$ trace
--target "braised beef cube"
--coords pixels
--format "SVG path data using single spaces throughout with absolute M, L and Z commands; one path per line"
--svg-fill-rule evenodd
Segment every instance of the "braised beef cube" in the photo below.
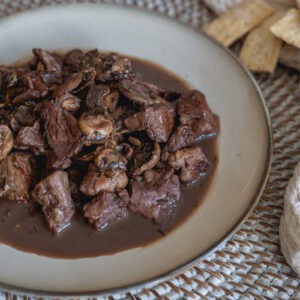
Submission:
M 33 181 L 35 173 L 34 171 L 35 165 L 33 157 L 27 154 L 16 152 L 9 155 L 4 159 L 0 163 L 0 199 L 4 199 L 12 201 L 28 201 L 30 198 L 29 191 Z
M 71 195 L 68 177 L 68 173 L 61 171 L 55 171 L 48 176 L 44 179 L 39 182 L 35 187 L 32 193 L 32 199 L 42 205 L 42 209 L 50 229 L 55 233 L 59 233 L 66 227 L 70 224 L 73 215 L 75 211 Z
M 91 225 L 96 229 L 99 230 L 103 228 L 110 223 L 117 219 L 124 218 L 127 214 L 127 208 L 129 201 L 129 196 L 127 190 L 121 190 L 118 194 L 105 192 L 100 193 L 96 198 L 84 205 L 84 215 L 88 220 Z
M 180 185 L 178 176 L 174 174 L 173 169 L 166 169 L 164 170 L 149 170 L 144 173 L 143 177 L 137 177 L 131 181 L 130 185 L 131 189 L 131 197 L 129 206 L 130 210 L 151 220 L 160 225 L 163 225 L 169 221 L 173 214 L 180 197 Z
M 167 142 L 169 136 L 173 128 L 174 124 L 174 119 L 175 113 L 173 107 L 170 105 L 157 105 L 150 107 L 146 108 L 146 114 L 145 123 L 146 131 L 149 137 L 153 140 L 157 142 Z
M 7 156 L 10 152 L 13 146 L 14 141 L 13 138 L 13 134 L 9 127 L 5 125 L 1 125 L 0 123 L 0 161 L 1 161 L 7 157 Z
M 46 143 L 42 136 L 40 132 L 40 126 L 39 121 L 35 122 L 33 126 L 29 127 L 25 127 L 21 128 L 14 142 L 14 147 L 21 150 L 32 150 L 35 155 L 40 155 L 45 153 L 46 151 Z
M 176 170 L 180 170 L 180 174 L 179 176 L 181 181 L 186 183 L 190 183 L 198 179 L 202 175 L 206 173 L 208 168 L 208 159 L 203 151 L 201 146 L 196 146 L 194 147 L 186 148 L 178 150 L 174 152 L 169 155 L 168 160 L 169 165 L 173 167 Z
M 48 142 L 50 146 L 53 150 L 57 158 L 60 160 L 71 157 L 80 152 L 82 148 L 82 144 L 80 140 L 81 132 L 79 128 L 77 119 L 70 113 L 64 110 L 59 106 L 53 103 L 47 102 L 43 102 L 37 108 L 44 122 L 44 126 Z
M 126 127 L 130 132 L 135 131 L 140 131 L 145 130 L 145 122 L 146 114 L 144 110 L 142 110 L 130 116 L 124 120 L 124 123 Z
M 130 77 L 119 81 L 118 87 L 120 92 L 126 97 L 133 102 L 134 102 L 140 105 L 150 105 L 152 104 L 152 100 L 147 89 L 146 88 L 143 84 L 143 83 L 135 79 L 135 78 Z
M 205 96 L 200 92 L 196 90 L 193 90 L 181 96 L 178 101 L 177 108 L 178 114 L 180 115 L 180 119 L 181 125 L 186 125 L 190 126 L 197 137 L 209 135 L 213 135 L 217 134 L 219 127 L 219 120 L 217 116 L 213 114 L 207 104 Z
M 183 126 L 181 125 L 176 128 L 168 140 L 168 141 L 164 150 L 172 152 L 177 150 L 191 145 L 197 141 L 197 137 L 190 126 Z
M 157 142 L 166 142 L 173 128 L 174 124 L 174 119 L 175 113 L 173 107 L 170 105 L 156 105 L 148 107 L 127 118 L 124 122 L 126 128 L 130 131 L 137 131 L 146 130 L 149 137 L 153 140 Z
M 63 67 L 64 71 L 66 70 L 69 72 L 76 72 L 80 70 L 81 68 L 81 66 L 84 55 L 83 51 L 78 49 L 74 49 L 66 53 L 63 60 Z

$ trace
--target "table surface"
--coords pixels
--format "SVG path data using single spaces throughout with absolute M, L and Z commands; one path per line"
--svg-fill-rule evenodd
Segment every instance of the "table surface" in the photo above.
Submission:
M 255 77 L 265 97 L 270 113 L 273 128 L 274 148 L 273 160 L 269 178 L 263 194 L 256 208 L 238 232 L 220 249 L 180 275 L 146 289 L 130 290 L 122 294 L 113 294 L 107 299 L 210 299 L 215 298 L 238 299 L 300 299 L 300 280 L 287 264 L 280 250 L 279 231 L 280 217 L 282 213 L 284 192 L 295 166 L 300 159 L 300 74 L 288 68 L 278 65 L 273 75 L 260 74 Z M 16 1 L 6 0 L 0 0 L 0 17 L 16 13 L 25 10 L 47 5 L 58 5 L 62 3 L 88 2 L 93 3 L 109 3 L 141 7 L 150 10 L 154 10 L 177 19 L 195 28 L 200 28 L 215 17 L 200 0 L 94 0 L 87 1 L 81 0 L 76 1 L 68 0 L 20 0 Z M 20 296 L 0 292 L 0 299 L 25 299 Z M 230 49 L 236 54 L 241 44 L 237 43 Z

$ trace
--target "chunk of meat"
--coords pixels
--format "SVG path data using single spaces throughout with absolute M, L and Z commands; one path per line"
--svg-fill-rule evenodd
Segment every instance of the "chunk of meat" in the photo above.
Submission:
M 122 190 L 116 194 L 112 193 L 104 192 L 100 193 L 96 198 L 84 205 L 84 215 L 88 220 L 89 222 L 95 229 L 100 230 L 113 221 L 122 218 L 126 217 L 127 213 L 127 206 L 129 202 L 129 196 L 127 190 Z
M 124 120 L 124 124 L 129 131 L 129 132 L 136 131 L 140 131 L 145 130 L 145 122 L 146 114 L 145 110 L 142 110 L 130 116 Z
M 73 203 L 71 196 L 68 177 L 68 173 L 61 171 L 55 171 L 39 182 L 35 187 L 32 193 L 32 199 L 42 205 L 42 209 L 50 229 L 55 233 L 59 233 L 66 227 L 70 224 L 73 215 L 75 211 Z
M 144 105 L 150 105 L 152 104 L 152 100 L 150 96 L 148 91 L 141 82 L 133 78 L 127 78 L 119 81 L 118 87 L 121 93 L 130 100 L 137 103 L 137 104 Z
M 40 126 L 39 121 L 36 121 L 33 126 L 21 128 L 14 142 L 14 147 L 21 150 L 32 150 L 35 155 L 40 155 L 45 153 L 47 145 L 40 132 Z
M 145 172 L 143 177 L 138 177 L 131 181 L 130 185 L 131 189 L 131 195 L 129 207 L 132 211 L 149 219 L 160 225 L 163 225 L 169 221 L 173 214 L 180 197 L 180 185 L 178 176 L 173 173 L 173 169 L 166 169 L 164 170 L 149 170 Z
M 84 52 L 83 51 L 78 49 L 74 49 L 66 53 L 63 60 L 63 70 L 65 71 L 72 72 L 76 72 L 80 71 L 82 62 L 84 56 Z
M 153 140 L 157 142 L 167 142 L 168 138 L 172 131 L 174 124 L 174 119 L 175 113 L 173 107 L 170 105 L 155 105 L 146 108 L 142 111 L 138 112 L 124 120 L 124 124 L 129 131 L 137 131 L 146 130 L 149 137 Z
M 93 52 L 87 53 L 86 57 L 90 56 L 88 59 L 95 68 L 97 72 L 96 81 L 102 82 L 106 82 L 117 81 L 128 76 L 131 72 L 131 64 L 130 59 L 126 58 L 121 58 L 115 53 L 110 53 L 106 55 L 101 54 Z
M 179 149 L 189 146 L 193 144 L 197 141 L 197 137 L 196 135 L 190 126 L 183 126 L 181 125 L 176 128 L 168 140 L 168 141 L 165 148 L 164 147 L 164 151 L 168 151 L 173 152 Z
M 128 178 L 125 172 L 116 172 L 110 177 L 95 171 L 88 171 L 88 173 L 84 176 L 80 186 L 80 191 L 85 194 L 89 196 L 93 196 L 97 195 L 101 192 L 112 192 L 119 191 L 123 189 L 127 186 L 128 182 Z
M 181 96 L 177 104 L 177 110 L 180 117 L 180 121 L 181 125 L 186 125 L 190 126 L 197 137 L 217 134 L 219 127 L 219 121 L 217 116 L 213 114 L 208 105 L 205 98 L 204 94 L 196 90 L 192 90 Z
M 47 139 L 50 146 L 53 150 L 56 156 L 59 160 L 71 157 L 80 152 L 82 148 L 82 143 L 80 142 L 81 132 L 79 128 L 77 120 L 74 116 L 57 105 L 53 103 L 49 102 L 43 102 L 37 109 L 40 113 L 41 117 L 44 121 L 44 126 L 46 133 Z
M 4 199 L 12 201 L 27 201 L 30 199 L 29 192 L 34 176 L 34 161 L 32 156 L 22 153 L 16 152 L 12 153 L 0 162 L 0 199 Z
M 113 123 L 111 119 L 101 114 L 85 113 L 81 115 L 81 116 L 78 123 L 80 128 L 80 129 L 85 136 L 87 141 L 93 142 L 94 141 L 102 140 L 107 137 L 111 134 L 114 128 L 114 127 Z
M 194 147 L 186 148 L 178 150 L 170 154 L 168 158 L 168 164 L 176 170 L 180 170 L 180 174 L 179 176 L 181 181 L 186 183 L 190 183 L 198 179 L 202 175 L 206 173 L 208 169 L 208 159 L 203 151 L 201 146 L 196 146 Z
M 8 126 L 4 125 L 0 125 L 0 162 L 7 157 L 7 156 L 11 150 L 14 142 L 13 140 L 13 136 L 12 132 Z
M 167 142 L 168 138 L 172 131 L 174 124 L 174 119 L 175 113 L 173 107 L 170 105 L 157 105 L 150 107 L 146 108 L 146 112 L 145 123 L 146 131 L 149 137 L 153 140 L 157 142 Z

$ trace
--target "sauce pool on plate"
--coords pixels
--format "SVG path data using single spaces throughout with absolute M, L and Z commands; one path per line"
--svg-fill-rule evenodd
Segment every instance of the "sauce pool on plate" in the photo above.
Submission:
M 158 225 L 146 218 L 129 211 L 127 217 L 116 220 L 100 230 L 96 230 L 89 225 L 86 219 L 76 210 L 70 225 L 56 236 L 49 230 L 40 206 L 36 202 L 28 201 L 27 203 L 3 200 L 0 201 L 0 242 L 11 246 L 20 250 L 50 257 L 65 258 L 78 258 L 91 257 L 111 254 L 132 248 L 144 246 L 159 240 L 186 220 L 201 203 L 212 184 L 212 180 L 217 162 L 217 145 L 216 136 L 201 139 L 197 144 L 201 146 L 209 161 L 206 173 L 193 183 L 181 185 L 181 192 L 180 199 L 172 216 L 166 224 Z M 147 61 L 130 57 L 133 70 L 139 78 L 157 85 L 168 91 L 173 91 L 181 94 L 190 91 L 190 87 L 185 81 L 158 65 Z

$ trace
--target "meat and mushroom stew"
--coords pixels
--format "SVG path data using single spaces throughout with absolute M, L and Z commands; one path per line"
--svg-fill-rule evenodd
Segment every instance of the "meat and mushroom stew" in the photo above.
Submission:
M 101 53 L 96 50 L 85 52 L 76 49 L 64 54 L 50 53 L 42 49 L 33 49 L 34 56 L 31 60 L 16 66 L 0 66 L 0 241 L 20 249 L 48 256 L 69 258 L 93 256 L 110 253 L 146 244 L 163 236 L 189 215 L 205 193 L 210 183 L 216 161 L 215 145 L 219 127 L 218 117 L 210 110 L 203 93 L 192 89 L 183 81 L 159 66 L 134 58 L 127 58 L 114 53 Z

